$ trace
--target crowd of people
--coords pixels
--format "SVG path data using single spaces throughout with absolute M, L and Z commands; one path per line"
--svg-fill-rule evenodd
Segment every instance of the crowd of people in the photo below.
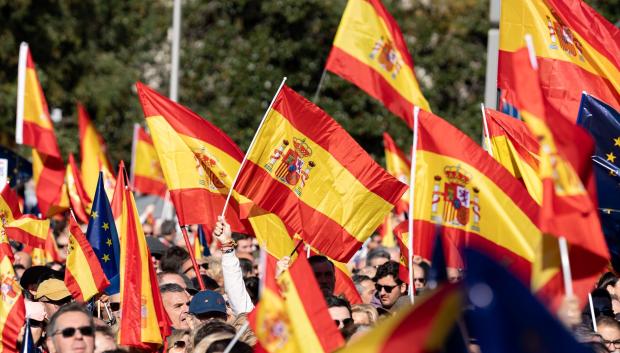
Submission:
M 196 272 L 185 244 L 175 222 L 167 220 L 162 222 L 144 222 L 143 227 L 154 266 L 164 307 L 171 324 L 172 334 L 166 338 L 165 353 L 202 353 L 223 352 L 233 339 L 237 340 L 230 352 L 251 352 L 258 339 L 247 324 L 249 315 L 257 304 L 259 297 L 259 250 L 255 238 L 245 234 L 233 233 L 224 221 L 218 222 L 213 232 L 214 241 L 211 247 L 211 255 L 197 258 L 199 273 Z M 120 293 L 103 294 L 87 304 L 75 303 L 64 282 L 64 265 L 60 262 L 51 262 L 41 266 L 32 266 L 32 257 L 14 242 L 14 267 L 26 299 L 26 312 L 35 345 L 39 351 L 54 353 L 79 352 L 84 353 L 127 352 L 135 349 L 117 345 L 117 337 L 121 312 Z M 346 341 L 355 340 L 364 335 L 385 318 L 410 304 L 408 285 L 399 278 L 398 247 L 382 247 L 380 235 L 373 235 L 365 243 L 350 263 L 352 278 L 362 303 L 351 305 L 342 293 L 336 293 L 336 268 L 328 258 L 318 255 L 310 256 L 308 260 L 327 305 L 329 313 Z M 611 272 L 603 275 L 593 291 L 593 314 L 587 305 L 582 314 L 577 304 L 568 302 L 557 315 L 571 329 L 578 340 L 601 352 L 620 352 L 620 280 Z M 413 266 L 413 277 L 416 296 L 424 295 L 428 288 L 429 262 L 418 259 Z M 55 220 L 53 228 L 61 259 L 67 256 L 68 229 L 65 220 Z M 463 278 L 464 270 L 447 267 L 448 281 L 457 282 Z M 291 261 L 288 256 L 278 261 L 276 275 L 287 269 Z M 471 338 L 470 352 L 478 352 L 475 338 Z M 205 289 L 200 290 L 198 275 L 202 280 Z M 17 342 L 23 344 L 24 329 Z M 192 227 L 189 234 L 197 233 L 197 227 Z M 596 331 L 592 321 L 593 316 L 596 323 Z

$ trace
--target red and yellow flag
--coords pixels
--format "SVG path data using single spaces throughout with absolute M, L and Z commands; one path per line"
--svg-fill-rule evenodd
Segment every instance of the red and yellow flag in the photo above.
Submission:
M 537 172 L 539 163 L 539 157 L 538 152 L 540 147 L 539 143 L 523 121 L 494 110 L 486 108 L 485 112 L 489 132 L 489 136 L 493 158 L 501 164 L 516 178 L 522 181 L 526 187 L 531 197 L 540 205 L 542 201 L 542 184 Z
M 69 163 L 66 170 L 65 183 L 71 207 L 78 219 L 83 223 L 88 223 L 89 219 L 88 214 L 90 214 L 90 209 L 92 202 L 85 190 L 81 178 L 80 173 L 75 162 L 73 154 L 69 154 Z
M 13 253 L 4 230 L 0 228 L 0 282 L 2 286 L 2 300 L 0 303 L 0 352 L 14 353 L 18 352 L 16 344 L 19 333 L 23 326 L 25 321 L 25 309 L 24 300 L 21 287 L 15 275 L 13 267 Z
M 49 216 L 65 210 L 69 207 L 67 196 L 61 191 L 64 183 L 65 167 L 58 147 L 54 130 L 46 102 L 27 43 L 22 43 L 20 49 L 18 72 L 18 77 L 16 143 L 32 146 L 32 158 L 33 176 L 36 186 L 36 193 L 39 209 L 44 216 Z
M 132 193 L 128 188 L 123 188 L 121 225 L 120 230 L 121 251 L 120 256 L 120 287 L 122 316 L 120 322 L 118 336 L 118 344 L 145 349 L 153 349 L 163 344 L 165 337 L 170 334 L 170 325 L 166 314 L 158 287 L 155 271 L 152 265 L 150 253 L 146 243 L 146 239 L 142 229 Z
M 290 268 L 279 276 L 277 280 L 284 302 L 284 309 L 290 321 L 290 326 L 292 334 L 298 345 L 298 352 L 332 352 L 344 345 L 344 341 L 329 313 L 318 285 L 312 274 L 312 269 L 304 256 L 298 256 Z
M 348 133 L 323 111 L 284 85 L 274 100 L 273 106 L 268 112 L 261 129 L 257 133 L 252 150 L 248 152 L 247 160 L 235 188 L 240 194 L 246 196 L 263 209 L 278 215 L 287 226 L 300 235 L 313 248 L 335 260 L 346 262 L 359 248 L 363 242 L 378 226 L 406 190 L 406 186 L 387 173 L 358 145 Z
M 335 280 L 334 295 L 339 296 L 344 296 L 351 305 L 363 303 L 361 297 L 354 284 L 351 273 L 347 267 L 346 263 L 331 260 L 335 268 Z
M 525 46 L 524 35 L 531 34 L 540 69 L 541 86 L 546 113 L 552 122 L 561 117 L 575 123 L 582 92 L 586 91 L 613 106 L 616 110 L 620 108 L 620 33 L 618 29 L 581 0 L 502 0 L 501 5 L 498 86 L 503 91 L 501 95 L 509 101 L 516 92 L 524 89 L 510 73 L 515 64 L 515 56 L 518 50 Z
M 402 352 L 419 353 L 440 352 L 449 335 L 456 326 L 464 305 L 461 291 L 459 287 L 452 285 L 446 285 L 416 300 L 416 304 L 397 313 L 393 316 L 383 321 L 358 340 L 351 342 L 341 353 L 383 353 Z
M 411 128 L 413 121 L 413 105 L 417 106 L 430 112 L 430 108 L 420 89 L 414 73 L 414 64 L 402 34 L 396 22 L 383 5 L 380 0 L 349 0 L 346 7 L 334 40 L 333 46 L 326 64 L 326 69 L 353 83 L 373 97 L 383 103 L 390 111 L 404 120 Z
M 585 130 L 564 119 L 555 119 L 553 114 L 548 114 L 543 98 L 542 77 L 542 67 L 536 72 L 537 60 L 532 61 L 526 49 L 522 49 L 514 54 L 510 77 L 520 88 L 516 93 L 512 102 L 520 111 L 524 121 L 540 143 L 538 175 L 542 182 L 542 205 L 538 221 L 540 228 L 544 233 L 559 237 L 565 237 L 571 247 L 569 252 L 575 293 L 583 302 L 596 279 L 605 269 L 609 259 L 609 252 L 601 229 L 597 207 L 584 185 L 592 179 L 592 164 L 590 158 L 593 152 L 593 141 Z M 553 286 L 554 293 L 550 296 L 557 298 L 562 294 L 563 289 L 556 243 L 551 243 L 546 250 L 544 263 L 550 280 L 540 287 Z
M 42 266 L 48 263 L 55 262 L 62 263 L 66 260 L 61 259 L 59 254 L 59 250 L 55 241 L 54 238 L 52 229 L 50 227 L 45 243 L 44 248 L 38 248 L 27 246 L 25 247 L 24 251 L 29 252 L 31 256 L 33 266 Z
M 86 237 L 72 215 L 69 219 L 70 234 L 69 239 L 64 282 L 74 298 L 79 301 L 85 302 L 104 290 L 110 283 L 106 277 L 96 255 Z M 104 254 L 103 261 L 106 261 Z
M 138 94 L 155 147 L 171 198 L 174 204 L 181 224 L 202 224 L 213 227 L 222 211 L 229 190 L 236 172 L 244 155 L 229 137 L 219 129 L 190 110 L 168 99 L 141 83 L 136 83 Z M 231 207 L 227 208 L 225 216 L 233 231 L 249 233 L 246 227 L 239 219 L 239 206 L 235 199 L 231 199 Z
M 385 152 L 386 169 L 389 173 L 400 181 L 408 185 L 409 185 L 410 172 L 411 164 L 403 152 L 399 149 L 390 135 L 386 131 L 383 134 L 383 140 Z M 405 192 L 395 207 L 395 212 L 398 213 L 408 212 L 409 200 L 409 193 Z
M 476 143 L 460 131 L 444 120 L 430 113 L 419 111 L 419 136 L 417 149 L 414 222 L 414 241 L 416 245 L 419 240 L 433 240 L 437 225 L 441 225 L 447 243 L 455 244 L 458 249 L 465 245 L 479 249 L 499 259 L 521 279 L 529 283 L 536 250 L 541 242 L 542 236 L 536 224 L 539 208 L 529 195 L 523 185 Z M 433 241 L 422 244 L 423 249 L 432 249 Z M 430 257 L 432 252 L 415 254 Z
M 40 248 L 44 248 L 47 237 L 50 227 L 50 219 L 40 219 L 32 215 L 28 214 L 20 217 L 7 224 L 5 227 L 6 233 L 9 238 L 30 246 Z
M 130 175 L 131 175 L 131 183 L 135 191 L 145 194 L 150 194 L 164 197 L 166 193 L 166 182 L 164 176 L 157 154 L 155 147 L 151 138 L 148 134 L 139 124 L 134 124 L 134 131 L 132 149 L 132 159 Z
M 106 178 L 106 192 L 111 198 L 114 188 L 113 184 L 114 180 L 111 165 L 106 154 L 106 147 L 105 142 L 92 123 L 87 111 L 81 103 L 77 103 L 78 121 L 80 144 L 81 166 L 81 174 L 86 191 L 90 199 L 94 199 L 100 171 L 103 171 Z
M 19 200 L 17 195 L 10 187 L 8 183 L 4 185 L 0 185 L 1 189 L 0 194 L 0 232 L 4 232 L 4 228 L 11 222 L 16 219 L 22 216 L 19 205 Z

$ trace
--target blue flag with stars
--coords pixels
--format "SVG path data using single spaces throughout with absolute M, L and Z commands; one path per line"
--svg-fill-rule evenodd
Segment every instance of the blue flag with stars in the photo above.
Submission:
M 20 351 L 20 353 L 39 353 L 39 351 L 36 347 L 32 334 L 31 329 L 29 318 L 27 316 L 26 321 L 26 325 L 24 329 L 24 334 Z
M 595 154 L 592 158 L 593 160 L 596 179 L 599 211 L 602 227 L 611 256 L 613 267 L 620 272 L 620 147 L 620 114 L 609 105 L 585 93 L 583 93 L 578 114 L 577 123 L 589 131 L 596 143 Z
M 120 276 L 119 272 L 120 262 L 120 246 L 118 234 L 116 229 L 112 212 L 104 187 L 103 176 L 100 171 L 98 182 L 88 226 L 86 236 L 94 251 L 97 256 L 99 261 L 106 276 L 110 282 L 110 286 L 104 291 L 108 294 L 115 294 L 120 292 Z
M 198 225 L 198 238 L 202 248 L 202 257 L 207 257 L 211 255 L 208 242 L 207 243 L 207 238 L 204 230 L 203 225 Z

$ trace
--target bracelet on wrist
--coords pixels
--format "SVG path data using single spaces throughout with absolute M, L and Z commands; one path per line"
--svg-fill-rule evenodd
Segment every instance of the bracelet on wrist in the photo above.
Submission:
M 222 248 L 221 251 L 223 254 L 226 254 L 234 252 L 235 250 L 235 249 L 231 247 L 229 248 Z

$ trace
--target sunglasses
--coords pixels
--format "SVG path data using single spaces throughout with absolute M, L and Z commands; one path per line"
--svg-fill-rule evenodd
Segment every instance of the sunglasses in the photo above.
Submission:
M 67 244 L 57 244 L 57 246 L 59 249 L 63 249 L 67 247 L 69 245 Z
M 386 293 L 391 293 L 394 289 L 395 288 L 399 286 L 397 285 L 391 286 L 375 284 L 375 288 L 378 293 L 380 293 L 382 289 L 384 289 Z
M 414 280 L 413 278 L 414 282 L 419 282 L 423 284 L 427 281 L 426 280 L 425 278 L 414 278 Z
M 184 349 L 186 347 L 186 343 L 187 342 L 179 340 L 181 341 L 176 341 L 173 343 L 173 347 L 175 348 Z
M 112 302 L 108 304 L 110 305 L 109 306 L 111 311 L 115 312 L 120 310 L 120 302 Z
M 78 328 L 72 327 L 68 327 L 61 330 L 55 332 L 54 335 L 56 335 L 61 334 L 63 338 L 69 338 L 73 337 L 78 330 L 82 336 L 87 336 L 91 337 L 94 335 L 94 331 L 93 327 L 89 326 L 83 326 Z
M 29 325 L 32 327 L 40 328 L 44 326 L 45 322 L 46 321 L 42 321 L 31 319 L 29 319 Z
M 333 320 L 338 328 L 339 326 L 340 328 L 341 323 L 343 327 L 346 327 L 354 323 L 352 318 L 347 318 L 342 320 L 335 319 Z

